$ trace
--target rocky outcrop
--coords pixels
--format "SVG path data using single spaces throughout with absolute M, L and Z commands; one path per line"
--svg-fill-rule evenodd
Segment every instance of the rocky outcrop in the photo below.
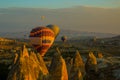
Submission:
M 89 52 L 85 66 L 86 70 L 86 72 L 88 72 L 92 71 L 97 72 L 97 62 L 96 58 L 93 53 L 94 52 Z
M 38 54 L 37 55 L 33 52 L 32 52 L 29 54 L 26 47 L 24 45 L 23 49 L 20 54 L 19 53 L 17 57 L 17 54 L 15 58 L 14 60 L 15 60 L 9 73 L 8 76 L 7 80 L 46 80 L 48 75 L 48 71 L 43 60 L 42 61 L 42 57 Z M 38 55 L 40 56 L 37 56 Z
M 93 53 L 94 52 L 89 52 L 85 66 L 86 74 L 85 78 L 86 76 L 86 80 L 99 80 L 97 79 L 98 77 L 98 72 L 97 74 L 98 71 L 97 62 L 96 58 Z
M 74 80 L 72 79 L 76 74 L 78 75 L 79 73 L 81 76 L 84 76 L 85 75 L 85 66 L 83 60 L 82 59 L 79 52 L 77 50 L 75 56 L 73 57 L 73 64 L 72 64 L 72 67 L 70 71 L 70 76 L 69 77 L 70 80 Z M 79 76 L 78 79 L 77 78 L 76 79 L 79 80 Z M 81 77 L 80 77 L 81 78 Z M 80 80 L 81 80 L 81 79 Z
M 74 75 L 73 78 L 72 76 L 70 80 L 83 80 L 83 77 L 81 72 L 79 68 Z
M 59 51 L 57 52 L 59 53 L 55 53 L 52 60 L 51 65 L 49 69 L 49 71 L 50 75 L 49 80 L 68 80 L 68 75 L 66 67 L 66 64 Z
M 103 58 L 103 54 L 102 53 L 98 53 L 98 58 Z
M 70 71 L 73 64 L 73 58 L 69 57 L 67 57 L 66 60 L 67 69 L 68 75 L 70 75 Z

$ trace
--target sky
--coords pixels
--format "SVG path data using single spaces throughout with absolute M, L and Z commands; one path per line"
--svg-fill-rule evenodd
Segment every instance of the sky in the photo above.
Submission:
M 0 3 L 0 32 L 10 32 L 21 31 L 25 31 L 29 29 L 29 31 L 34 27 L 32 26 L 37 26 L 41 24 L 40 16 L 45 16 L 45 20 L 43 21 L 42 21 L 45 25 L 48 24 L 55 24 L 60 26 L 60 28 L 65 29 L 71 29 L 83 31 L 95 32 L 114 33 L 120 34 L 120 0 L 1 0 Z
M 20 7 L 24 8 L 22 7 L 29 8 L 54 8 L 52 9 L 61 8 L 65 8 L 77 6 L 89 6 L 96 7 L 111 8 L 116 8 L 120 7 L 120 0 L 1 0 L 0 3 L 0 8 L 4 8 L 15 7 Z

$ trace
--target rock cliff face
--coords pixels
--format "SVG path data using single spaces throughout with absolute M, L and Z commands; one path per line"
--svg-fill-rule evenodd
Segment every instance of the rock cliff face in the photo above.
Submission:
M 8 76 L 7 80 L 46 80 L 48 73 L 48 71 L 43 60 L 42 61 L 42 57 L 38 54 L 34 54 L 36 53 L 32 52 L 29 54 L 25 46 L 24 45 L 23 49 L 20 54 L 16 54 L 12 67 L 8 75 Z
M 68 75 L 66 67 L 66 64 L 64 60 L 60 54 L 61 53 L 55 53 L 52 60 L 51 65 L 49 70 L 50 76 L 49 80 L 68 80 Z

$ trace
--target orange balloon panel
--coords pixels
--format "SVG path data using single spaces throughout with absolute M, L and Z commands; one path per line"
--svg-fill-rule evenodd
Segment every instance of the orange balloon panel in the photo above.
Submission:
M 54 32 L 50 29 L 46 27 L 39 27 L 32 29 L 32 31 L 30 33 L 30 39 L 31 43 L 34 47 L 41 55 L 42 56 L 44 56 L 47 51 L 50 47 L 54 41 L 55 35 L 54 37 Z

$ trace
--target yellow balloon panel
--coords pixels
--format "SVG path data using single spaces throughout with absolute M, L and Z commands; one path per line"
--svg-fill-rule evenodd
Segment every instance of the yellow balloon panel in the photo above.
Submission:
M 58 34 L 59 34 L 60 30 L 58 26 L 56 25 L 54 25 L 50 24 L 50 25 L 45 26 L 49 28 L 54 32 L 55 36 L 56 38 Z

